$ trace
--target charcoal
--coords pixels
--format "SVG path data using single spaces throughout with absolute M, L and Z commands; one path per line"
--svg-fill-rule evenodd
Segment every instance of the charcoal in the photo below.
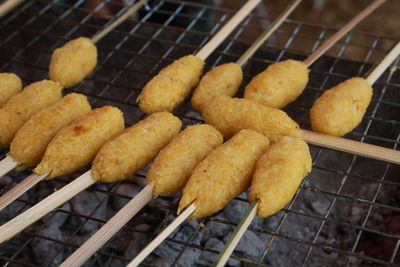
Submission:
M 115 193 L 118 194 L 132 198 L 139 193 L 142 188 L 138 186 L 135 184 L 126 183 L 122 183 L 116 188 Z M 129 198 L 125 198 L 118 196 L 113 196 L 112 199 L 112 203 L 115 210 L 118 211 L 128 203 L 130 199 Z
M 57 266 L 63 261 L 64 257 L 63 253 L 59 253 L 59 251 L 63 250 L 64 246 L 63 244 L 56 243 L 50 240 L 42 238 L 35 238 L 31 243 L 31 244 L 37 263 L 43 266 L 45 265 L 50 266 Z M 62 241 L 65 238 L 60 228 L 53 224 L 54 225 L 46 225 L 40 228 L 42 229 L 36 234 L 43 236 Z M 49 259 L 54 259 L 50 264 Z
M 199 259 L 198 264 L 204 266 L 209 266 L 216 260 L 218 255 L 214 253 L 207 251 L 202 251 L 201 255 Z M 218 251 L 222 250 L 225 244 L 224 242 L 216 238 L 211 238 L 205 243 L 205 247 Z M 230 258 L 227 263 L 228 266 L 232 266 L 234 267 L 239 266 L 241 265 L 240 261 L 236 260 L 237 259 Z
M 98 192 L 84 191 L 79 194 L 71 200 L 72 208 L 73 211 L 80 214 L 93 217 L 99 219 L 106 220 L 107 205 L 107 201 L 103 201 L 106 195 L 102 193 Z M 79 231 L 80 234 L 84 234 L 91 233 L 95 232 L 102 224 L 99 222 L 92 220 L 87 220 L 86 218 L 74 216 L 70 220 L 72 225 L 78 226 L 82 226 Z

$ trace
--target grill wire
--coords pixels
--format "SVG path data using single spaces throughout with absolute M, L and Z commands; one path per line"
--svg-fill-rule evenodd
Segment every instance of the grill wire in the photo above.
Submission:
M 247 231 L 256 235 L 266 244 L 257 256 L 235 252 L 232 257 L 235 266 L 261 266 L 278 265 L 276 258 L 289 258 L 293 265 L 399 266 L 400 262 L 400 168 L 396 165 L 310 145 L 313 161 L 313 170 L 303 181 L 293 200 L 281 211 L 267 219 L 256 219 Z M 108 104 L 119 107 L 125 115 L 128 126 L 145 117 L 135 101 L 145 83 L 162 68 L 181 56 L 195 52 L 232 17 L 235 11 L 192 2 L 171 0 L 167 1 L 156 1 L 142 9 L 143 16 L 125 22 L 98 43 L 99 65 L 90 77 L 66 92 L 78 92 L 87 95 L 93 106 L 98 107 Z M 51 52 L 68 40 L 81 36 L 92 36 L 111 22 L 82 7 L 83 1 L 77 1 L 72 5 L 56 1 L 28 1 L 0 20 L 0 72 L 15 72 L 23 79 L 25 84 L 46 78 Z M 79 232 L 89 224 L 98 224 L 97 229 L 108 220 L 95 217 L 102 204 L 111 200 L 123 202 L 131 198 L 132 193 L 119 191 L 120 186 L 127 183 L 139 188 L 144 184 L 145 171 L 140 171 L 133 180 L 111 184 L 97 184 L 87 191 L 89 196 L 97 197 L 97 205 L 80 213 L 67 207 L 68 203 L 25 230 L 12 240 L 0 245 L 0 263 L 4 266 L 49 266 L 67 250 L 71 252 L 82 244 L 75 240 Z M 304 128 L 309 128 L 308 110 L 317 97 L 325 90 L 352 76 L 362 76 L 387 53 L 396 40 L 372 34 L 351 32 L 322 58 L 311 67 L 309 85 L 301 97 L 284 110 Z M 361 124 L 345 137 L 398 150 L 400 139 L 400 73 L 387 70 L 375 84 L 373 100 Z M 289 58 L 302 60 L 327 38 L 335 32 L 335 28 L 287 20 L 273 36 L 261 47 L 244 68 L 244 84 L 271 63 Z M 207 68 L 238 59 L 250 44 L 248 33 L 259 34 L 273 19 L 253 13 L 219 47 L 207 60 Z M 200 242 L 198 236 L 211 225 L 228 226 L 231 233 L 240 218 L 229 220 L 217 214 L 196 223 L 186 222 L 179 231 L 191 231 L 185 239 L 176 234 L 164 241 L 180 247 L 172 264 L 178 266 L 188 250 L 206 252 L 214 259 L 219 250 Z M 128 237 L 134 232 L 141 232 L 145 238 L 153 238 L 174 216 L 179 197 L 172 197 L 162 201 L 152 201 L 144 210 L 159 217 L 152 231 L 146 231 L 128 224 L 119 232 Z M 9 208 L 0 213 L 1 224 L 46 197 L 39 190 L 56 190 L 84 171 L 80 171 L 70 175 L 41 183 L 31 197 L 21 197 Z M 87 262 L 86 266 L 115 266 L 128 263 L 135 255 L 127 255 L 125 248 L 118 249 L 124 241 L 120 233 Z M 71 236 L 57 238 L 43 234 L 43 230 L 53 219 L 63 217 L 80 221 L 70 228 Z M 60 251 L 42 263 L 32 260 L 32 247 L 36 244 L 45 244 L 49 247 L 57 247 Z M 191 102 L 187 101 L 174 112 L 187 125 L 201 122 L 201 116 L 190 107 Z M 124 5 L 117 1 L 102 1 L 97 10 L 108 4 L 121 15 L 134 1 Z M 9 178 L 0 180 L 2 192 L 9 190 L 15 183 Z M 247 207 L 245 195 L 240 195 L 226 209 L 235 204 Z M 20 174 L 13 171 L 9 176 L 18 182 L 30 172 L 25 171 Z M 165 2 L 176 4 L 172 10 L 162 9 Z M 157 23 L 151 20 L 156 16 L 164 15 L 164 21 Z M 397 58 L 392 67 L 400 66 Z M 331 232 L 342 234 L 332 238 Z M 201 31 L 201 27 L 208 27 L 208 31 Z M 143 211 L 132 220 L 144 215 Z M 2 158 L 7 150 L 1 150 Z M 116 211 L 110 211 L 108 218 Z

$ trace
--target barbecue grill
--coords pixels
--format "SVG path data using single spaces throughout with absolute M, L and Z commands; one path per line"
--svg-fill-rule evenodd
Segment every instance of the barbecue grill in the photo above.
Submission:
M 313 159 L 313 170 L 304 180 L 294 198 L 285 209 L 266 219 L 255 219 L 228 263 L 232 266 L 296 266 L 301 265 L 400 266 L 400 166 L 316 146 L 310 146 Z M 143 7 L 138 16 L 123 23 L 98 43 L 99 65 L 84 82 L 66 91 L 83 93 L 88 96 L 93 106 L 114 105 L 123 110 L 128 126 L 145 117 L 135 102 L 144 84 L 163 67 L 180 57 L 198 50 L 232 17 L 235 11 L 195 2 L 169 0 L 152 2 Z M 120 15 L 135 2 L 130 1 L 125 5 L 118 1 L 104 1 L 93 11 L 84 8 L 79 0 L 72 5 L 58 1 L 39 0 L 26 2 L 0 20 L 0 72 L 16 72 L 26 84 L 46 78 L 51 52 L 68 40 L 81 36 L 91 36 L 113 22 L 97 15 L 96 11 L 108 3 Z M 110 184 L 98 183 L 28 228 L 11 240 L 0 245 L 0 263 L 4 266 L 56 266 L 65 259 L 144 186 L 145 169 L 128 181 Z M 305 129 L 310 129 L 308 111 L 317 97 L 325 90 L 352 76 L 363 76 L 399 40 L 362 32 L 351 32 L 311 67 L 309 85 L 302 95 L 284 110 Z M 144 262 L 143 266 L 207 266 L 212 263 L 248 206 L 244 193 L 215 216 L 195 221 L 187 221 Z M 178 197 L 154 199 L 110 241 L 87 262 L 84 266 L 124 266 L 175 217 Z M 399 150 L 400 141 L 400 88 L 399 59 L 375 82 L 373 100 L 361 124 L 345 138 Z M 244 84 L 271 63 L 289 58 L 302 60 L 335 32 L 337 28 L 287 20 L 273 36 L 257 51 L 244 68 Z M 207 60 L 207 69 L 225 62 L 236 61 L 250 44 L 248 34 L 260 34 L 273 19 L 253 13 L 229 36 Z M 0 223 L 3 224 L 81 174 L 83 171 L 42 183 L 24 195 L 0 213 Z M 187 100 L 173 112 L 180 117 L 186 126 L 202 122 L 201 117 Z M 6 192 L 14 185 L 28 175 L 30 171 L 14 172 L 0 179 L 1 192 Z M 7 151 L 1 150 L 1 159 Z

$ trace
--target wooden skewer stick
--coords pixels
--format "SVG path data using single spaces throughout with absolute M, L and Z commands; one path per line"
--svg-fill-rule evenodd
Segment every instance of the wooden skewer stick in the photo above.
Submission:
M 18 162 L 15 161 L 11 156 L 7 156 L 2 160 L 0 162 L 0 177 L 4 176 L 7 173 L 13 169 L 18 166 Z
M 376 0 L 373 2 L 363 10 L 349 22 L 344 26 L 337 32 L 323 43 L 319 48 L 306 59 L 305 58 L 304 63 L 308 66 L 309 66 L 313 63 L 323 54 L 329 49 L 339 40 L 361 21 L 370 14 L 377 8 L 385 2 L 387 0 Z
M 0 197 L 0 211 L 2 210 L 20 196 L 26 192 L 43 179 L 48 176 L 48 174 L 40 175 L 33 173 L 15 186 L 10 190 Z
M 344 138 L 337 137 L 306 130 L 302 130 L 302 137 L 307 143 L 323 147 L 341 151 L 365 157 L 371 158 L 396 164 L 400 164 L 400 151 L 360 142 Z
M 122 15 L 116 20 L 100 32 L 93 36 L 91 40 L 94 42 L 92 43 L 96 43 L 109 33 L 111 31 L 121 24 L 123 22 L 130 16 L 140 9 L 148 0 L 142 0 L 136 3 L 132 6 Z
M 2 17 L 17 6 L 23 2 L 25 0 L 8 0 L 1 4 L 0 7 L 0 18 Z
M 370 85 L 374 84 L 376 81 L 390 65 L 397 57 L 400 53 L 400 42 L 398 42 L 385 57 L 373 70 L 368 76 L 366 79 Z
M 224 26 L 221 30 L 217 32 L 213 38 L 204 46 L 203 45 L 202 49 L 195 55 L 203 60 L 204 60 L 217 48 L 220 43 L 226 39 L 226 38 L 241 21 L 259 4 L 261 0 L 248 0 L 242 7 Z
M 237 245 L 241 238 L 252 221 L 256 215 L 258 210 L 259 200 L 255 199 L 251 204 L 232 234 L 212 266 L 215 267 L 223 267 L 228 260 L 234 249 Z
M 167 227 L 154 239 L 128 264 L 127 267 L 131 267 L 138 266 L 156 247 L 160 244 L 183 222 L 194 212 L 196 208 L 195 203 L 193 203 L 185 209 L 171 224 Z
M 277 29 L 294 10 L 300 3 L 303 0 L 293 0 L 284 10 L 273 22 L 257 39 L 245 52 L 237 61 L 236 63 L 242 66 L 256 51 Z
M 16 217 L 1 226 L 0 227 L 0 244 L 17 234 L 31 224 L 35 222 L 47 214 L 54 209 L 61 205 L 80 192 L 84 190 L 96 182 L 96 181 L 91 175 L 91 171 L 89 170 L 81 176 L 59 190 L 47 197 L 37 204 Z
M 80 266 L 87 260 L 99 249 L 113 236 L 134 216 L 152 199 L 153 185 L 148 185 L 142 190 L 119 211 L 90 238 L 77 250 L 62 263 L 60 267 Z

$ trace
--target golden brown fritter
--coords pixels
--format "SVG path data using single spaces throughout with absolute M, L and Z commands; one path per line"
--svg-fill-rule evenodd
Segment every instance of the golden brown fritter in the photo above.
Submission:
M 254 77 L 246 87 L 245 89 L 244 98 L 249 99 L 270 107 L 281 108 L 294 101 L 304 90 L 308 82 L 309 76 L 308 78 L 309 71 L 306 64 L 300 61 L 292 60 L 287 60 L 272 64 L 265 70 Z
M 30 167 L 38 164 L 43 156 L 48 144 L 60 129 L 73 121 L 89 112 L 91 109 L 90 105 L 85 95 L 72 93 L 66 96 L 52 105 L 40 111 L 32 116 L 17 132 L 10 146 L 10 155 L 19 163 L 25 167 Z
M 233 98 L 224 96 L 220 96 L 206 105 L 203 111 L 203 117 L 206 122 L 213 126 L 223 134 L 225 138 L 228 138 L 235 134 L 242 129 L 253 129 L 265 135 L 274 143 L 281 136 L 300 136 L 300 132 L 299 127 L 296 122 L 291 119 L 286 113 L 281 110 L 269 107 L 263 105 L 247 99 Z
M 17 131 L 32 115 L 45 108 L 53 104 L 62 98 L 61 93 L 62 88 L 60 84 L 52 81 L 45 80 L 33 83 L 24 88 L 22 92 L 13 96 L 0 110 L 0 147 L 8 147 Z
M 313 130 L 322 133 L 337 136 L 341 136 L 353 130 L 361 121 L 371 100 L 373 92 L 371 85 L 363 78 L 356 77 L 347 80 L 343 82 L 331 89 L 324 92 L 316 101 L 310 111 L 311 125 Z
M 282 137 L 275 143 L 270 146 L 257 162 L 248 198 L 251 203 L 257 197 L 260 201 L 258 212 L 259 217 L 266 217 L 271 215 L 283 208 L 293 197 L 302 180 L 311 169 L 311 156 L 307 144 L 300 138 L 286 137 Z
M 129 177 L 139 170 L 145 167 L 157 154 L 162 148 L 166 146 L 175 135 L 177 135 L 183 123 L 172 114 L 167 112 L 152 113 L 152 115 L 128 128 L 116 137 L 103 145 L 92 164 L 92 174 L 95 179 L 105 182 L 113 182 L 125 179 Z
M 148 184 L 154 183 L 153 194 L 155 196 L 168 196 L 176 194 L 183 188 L 190 176 L 193 170 L 212 150 L 223 142 L 223 137 L 216 129 L 209 125 L 205 124 L 197 124 L 199 125 L 190 126 L 175 137 L 172 140 L 164 149 L 162 149 L 155 159 L 147 174 L 146 180 Z
M 198 82 L 203 70 L 204 61 L 197 57 L 192 55 L 187 55 L 176 60 L 171 64 L 163 69 L 146 84 L 141 93 L 138 99 L 139 101 L 139 106 L 143 112 L 148 114 L 163 111 L 171 111 L 187 97 L 191 90 Z
M 94 43 L 89 39 L 85 37 L 79 37 L 79 38 L 69 41 L 61 47 L 55 49 L 52 55 L 49 70 L 49 76 L 51 80 L 59 82 L 65 87 L 70 87 L 77 84 L 92 72 L 97 63 L 97 49 Z
M 238 90 L 242 81 L 243 77 L 243 73 L 240 65 L 236 63 L 226 63 L 216 67 L 212 69 L 208 72 L 202 77 L 198 86 L 194 91 L 191 101 L 194 108 L 200 112 L 202 111 L 206 103 L 212 100 L 217 96 L 223 95 L 226 96 L 234 96 Z
M 18 93 L 22 90 L 22 82 L 20 78 L 16 75 L 13 73 L 0 73 L 0 107 L 2 107 L 10 98 Z
M 40 163 L 34 170 L 39 175 L 50 173 L 47 179 L 71 173 L 77 169 L 91 162 L 101 146 L 107 141 L 123 130 L 124 126 L 124 120 L 122 112 L 118 108 L 110 106 L 103 106 L 105 107 L 95 109 L 63 128 L 59 130 L 55 137 L 50 142 Z
M 251 182 L 251 178 L 257 159 L 265 152 L 269 145 L 268 138 L 261 134 L 249 129 L 243 129 L 229 140 L 215 149 L 195 168 L 184 189 L 182 197 L 179 204 L 178 213 L 195 201 L 196 208 L 194 212 L 190 217 L 192 219 L 208 216 L 224 208 L 228 203 L 232 199 L 247 189 Z

